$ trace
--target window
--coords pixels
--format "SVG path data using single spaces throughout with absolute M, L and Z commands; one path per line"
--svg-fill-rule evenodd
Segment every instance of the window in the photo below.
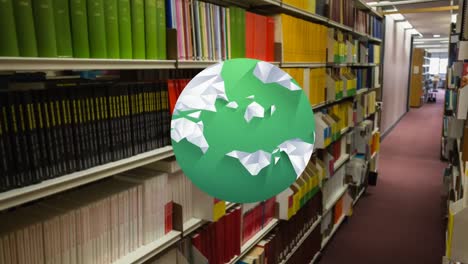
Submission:
M 444 58 L 445 59 L 435 58 L 431 58 L 430 61 L 430 65 L 429 72 L 431 75 L 446 74 L 448 63 L 448 59 Z

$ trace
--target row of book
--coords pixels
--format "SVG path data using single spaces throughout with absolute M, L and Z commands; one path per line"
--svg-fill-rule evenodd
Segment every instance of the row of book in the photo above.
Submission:
M 332 20 L 339 23 L 347 26 L 352 28 L 354 27 L 355 19 L 355 14 L 356 10 L 354 6 L 354 1 L 331 0 L 328 3 L 329 16 L 328 17 Z
M 320 187 L 322 179 L 326 177 L 327 171 L 326 164 L 321 160 L 314 156 L 309 162 L 305 170 L 295 182 L 288 188 L 276 196 L 276 198 L 279 208 L 279 213 L 278 218 L 284 220 L 289 220 L 301 210 L 304 206 L 308 204 L 311 199 L 314 199 L 315 195 L 320 192 Z
M 383 39 L 384 32 L 383 23 L 381 19 L 374 16 L 370 14 L 365 11 L 355 9 L 355 16 L 354 29 L 358 32 L 369 35 L 375 38 L 379 39 Z
M 370 44 L 372 43 L 367 44 L 353 38 L 352 34 L 348 34 L 336 29 L 330 28 L 328 29 L 327 50 L 327 62 L 340 64 L 341 63 L 361 63 L 365 64 L 370 63 L 380 64 L 380 45 Z
M 139 168 L 103 181 L 55 196 L 28 206 L 22 207 L 10 212 L 4 212 L 0 217 L 1 225 L 0 238 L 0 263 L 113 263 L 142 246 L 159 239 L 172 230 L 172 216 L 171 204 L 168 199 L 167 174 L 143 168 Z
M 287 221 L 283 221 L 271 232 L 265 237 L 237 263 L 263 263 L 267 264 L 274 263 L 280 263 L 287 261 L 286 263 L 309 263 L 317 252 L 320 250 L 320 244 L 321 240 L 320 233 L 320 228 L 316 227 L 312 232 L 307 234 L 319 218 L 322 211 L 322 196 L 320 190 L 292 217 Z M 295 254 L 291 254 L 294 249 Z M 303 244 L 299 245 L 300 241 Z
M 329 146 L 333 142 L 339 139 L 341 135 L 342 131 L 348 127 L 353 126 L 354 122 L 354 111 L 351 102 L 345 102 L 343 103 L 337 104 L 335 110 L 329 109 L 324 110 L 320 112 L 315 113 L 314 117 L 316 126 L 316 148 L 323 149 Z
M 3 191 L 28 185 L 59 176 L 121 159 L 168 145 L 170 141 L 169 135 L 170 121 L 167 86 L 167 82 L 127 83 L 119 83 L 96 81 L 67 81 L 56 82 L 31 83 L 33 89 L 4 92 L 0 93 L 0 102 L 2 114 L 0 118 L 0 154 L 2 161 L 0 165 L 0 189 Z
M 0 3 L 1 17 L 2 22 L 0 28 L 2 35 L 8 36 L 0 45 L 0 56 L 45 57 L 59 57 L 129 59 L 166 59 L 166 33 L 165 0 L 126 0 L 122 1 L 86 0 L 67 1 L 49 0 L 7 0 Z
M 275 42 L 281 43 L 282 47 L 282 62 L 312 62 L 325 63 L 327 54 L 327 35 L 328 29 L 326 26 L 309 22 L 304 20 L 287 15 L 282 14 L 275 17 L 275 28 L 277 32 L 275 35 Z

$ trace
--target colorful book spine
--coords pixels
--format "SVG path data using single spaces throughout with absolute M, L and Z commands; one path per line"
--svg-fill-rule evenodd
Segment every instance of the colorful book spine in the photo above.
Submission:
M 74 57 L 79 58 L 90 58 L 90 53 L 88 39 L 88 26 L 87 9 L 86 0 L 71 0 L 70 3 L 71 28 L 72 30 L 73 52 Z
M 120 58 L 120 51 L 119 30 L 118 7 L 118 0 L 105 0 L 104 10 L 105 18 L 106 41 L 107 47 L 107 57 L 112 59 L 116 59 Z
M 131 3 L 131 10 L 132 32 L 132 39 L 133 55 L 133 59 L 146 59 L 145 40 L 145 28 L 144 17 L 145 13 L 144 8 L 144 4 L 143 0 L 132 0 Z
M 156 0 L 145 0 L 145 25 L 146 55 L 146 59 L 153 59 L 151 60 L 157 59 L 158 55 L 158 34 L 157 29 L 158 31 L 157 23 L 158 23 L 157 19 Z
M 0 35 L 5 36 L 0 43 L 0 56 L 18 56 L 20 55 L 18 47 L 18 43 L 17 36 L 15 21 L 13 6 L 12 1 L 14 0 L 6 0 L 4 1 L 0 1 Z
M 37 41 L 38 55 L 41 57 L 57 57 L 57 45 L 55 29 L 54 22 L 54 9 L 52 0 L 34 0 L 33 3 L 33 8 L 34 14 L 36 35 Z
M 33 11 L 32 7 L 31 0 L 14 0 L 14 12 L 18 42 L 18 45 L 20 56 L 27 57 L 38 57 L 38 52 L 36 38 L 36 34 L 34 22 Z
M 57 57 L 73 57 L 72 39 L 69 9 L 69 1 L 58 0 L 54 0 L 54 12 L 55 28 L 57 51 Z
M 90 55 L 93 58 L 107 58 L 106 30 L 106 27 L 104 11 L 104 4 L 103 0 L 88 0 L 88 29 L 89 33 Z
M 125 59 L 133 59 L 132 36 L 132 30 L 131 9 L 130 0 L 118 0 L 118 16 L 119 38 L 119 42 L 120 58 Z

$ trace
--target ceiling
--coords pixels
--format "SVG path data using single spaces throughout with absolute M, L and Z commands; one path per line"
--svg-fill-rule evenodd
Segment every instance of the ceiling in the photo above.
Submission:
M 441 37 L 448 37 L 449 33 L 449 26 L 451 22 L 451 11 L 439 11 L 441 12 L 419 13 L 415 13 L 403 14 L 407 21 L 412 24 L 414 28 L 418 30 L 423 36 L 425 38 L 431 37 L 434 35 L 441 35 Z M 437 7 L 450 6 L 451 0 L 440 0 L 440 1 L 412 4 L 395 5 L 383 7 L 383 10 L 391 10 L 395 8 L 400 10 Z M 375 2 L 375 0 L 365 0 L 368 2 Z M 397 0 L 393 0 L 389 2 L 400 2 Z M 457 1 L 454 1 L 456 5 Z

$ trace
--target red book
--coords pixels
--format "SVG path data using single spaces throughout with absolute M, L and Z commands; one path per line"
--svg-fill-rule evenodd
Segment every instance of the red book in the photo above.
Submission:
M 192 243 L 194 247 L 198 249 L 198 251 L 202 252 L 202 237 L 200 233 L 198 233 L 193 236 L 192 237 Z
M 233 256 L 232 251 L 233 240 L 234 238 L 231 233 L 230 230 L 234 229 L 233 228 L 232 217 L 233 213 L 231 212 L 227 212 L 223 218 L 225 218 L 225 222 L 223 227 L 224 229 L 224 234 L 226 238 L 225 243 L 225 245 L 223 251 L 223 260 L 222 258 L 223 263 L 228 263 Z
M 338 141 L 334 144 L 333 145 L 333 154 L 335 161 L 339 159 L 341 155 L 341 146 L 340 141 Z
M 224 227 L 226 224 L 226 216 L 222 216 L 216 223 L 215 221 L 216 241 L 216 255 L 217 253 L 216 263 L 224 263 L 225 256 L 224 251 L 227 245 L 227 241 L 225 239 L 224 231 Z
M 170 202 L 165 205 L 165 232 L 166 234 L 173 230 L 173 217 L 172 219 L 173 213 L 173 204 L 174 203 Z
M 235 212 L 236 212 L 235 217 L 235 229 L 234 227 L 235 233 L 234 232 L 235 241 L 235 255 L 240 255 L 241 249 L 241 211 L 240 207 L 238 207 Z
M 255 23 L 254 31 L 255 29 L 254 38 L 255 42 L 254 49 L 254 58 L 261 60 L 266 61 L 266 56 L 267 28 L 267 17 L 255 14 L 254 17 L 254 25 Z
M 246 34 L 246 57 L 249 58 L 255 58 L 255 56 L 254 52 L 256 43 L 255 42 L 255 32 L 256 34 L 255 27 L 255 14 L 248 12 L 246 12 L 246 23 L 245 21 L 246 26 L 245 30 Z
M 464 63 L 463 70 L 464 68 L 462 78 L 464 76 L 468 76 L 468 63 Z
M 169 80 L 167 81 L 168 85 L 168 90 L 170 109 L 170 113 L 172 114 L 175 107 L 176 102 L 178 97 L 178 93 L 177 91 L 176 84 L 175 80 Z
M 266 24 L 267 29 L 266 46 L 266 56 L 265 60 L 270 62 L 275 60 L 274 55 L 274 45 L 275 35 L 274 37 L 275 31 L 275 23 L 273 18 L 271 17 L 267 17 L 267 22 L 266 20 L 267 26 Z

